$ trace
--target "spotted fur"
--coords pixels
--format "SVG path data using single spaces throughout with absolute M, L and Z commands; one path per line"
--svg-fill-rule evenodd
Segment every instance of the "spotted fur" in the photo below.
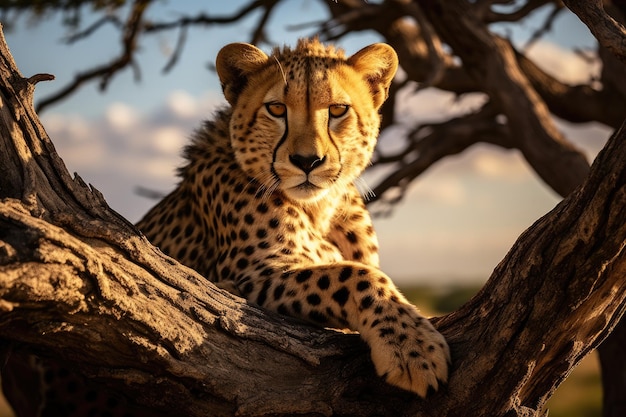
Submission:
M 369 345 L 376 371 L 390 383 L 425 397 L 429 387 L 436 389 L 447 377 L 449 353 L 445 340 L 398 291 L 389 277 L 379 269 L 377 240 L 368 214 L 354 182 L 369 163 L 378 135 L 380 120 L 379 111 L 397 68 L 397 54 L 385 44 L 370 45 L 350 57 L 316 40 L 300 40 L 295 48 L 275 49 L 270 56 L 250 44 L 229 44 L 217 56 L 216 66 L 229 107 L 222 110 L 196 132 L 184 153 L 187 163 L 180 171 L 181 183 L 139 222 L 138 227 L 162 251 L 260 306 L 323 326 L 356 329 Z

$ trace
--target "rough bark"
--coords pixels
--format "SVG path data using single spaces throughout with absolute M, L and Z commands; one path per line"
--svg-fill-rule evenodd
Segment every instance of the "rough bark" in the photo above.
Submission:
M 605 12 L 602 0 L 564 0 L 564 2 L 569 9 L 576 14 L 587 27 L 598 41 L 623 63 L 626 63 L 626 49 L 624 46 L 624 40 L 626 37 L 626 27 Z M 617 5 L 622 2 L 616 1 Z
M 539 416 L 548 397 L 578 362 L 608 335 L 623 314 L 626 301 L 626 258 L 624 254 L 626 232 L 626 128 L 619 129 L 596 160 L 584 184 L 521 236 L 482 290 L 458 311 L 434 321 L 451 345 L 453 360 L 450 383 L 425 401 L 387 385 L 375 376 L 366 347 L 357 336 L 313 328 L 262 310 L 220 290 L 193 271 L 182 266 L 153 248 L 130 224 L 110 209 L 99 192 L 68 174 L 32 108 L 33 79 L 24 79 L 19 73 L 4 42 L 0 39 L 0 318 L 0 349 L 38 353 L 70 362 L 85 375 L 105 385 L 125 392 L 140 404 L 174 415 L 348 415 Z

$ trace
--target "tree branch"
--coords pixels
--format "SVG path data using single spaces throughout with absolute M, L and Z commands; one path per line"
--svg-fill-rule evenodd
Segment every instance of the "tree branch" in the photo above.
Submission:
M 619 22 L 614 19 L 605 12 L 601 0 L 563 0 L 566 6 L 576 14 L 580 19 L 589 29 L 602 46 L 613 53 L 622 63 L 626 63 L 626 28 Z
M 138 38 L 141 32 L 142 18 L 152 0 L 134 0 L 129 16 L 123 27 L 122 36 L 122 53 L 108 64 L 104 64 L 78 74 L 73 81 L 56 93 L 42 100 L 37 107 L 37 111 L 41 112 L 50 105 L 63 99 L 71 94 L 84 84 L 95 79 L 100 79 L 100 89 L 105 91 L 111 78 L 126 67 L 133 64 L 133 60 Z
M 465 1 L 447 1 L 429 0 L 424 3 L 424 10 L 442 38 L 455 52 L 461 59 L 467 72 L 481 85 L 484 92 L 488 94 L 498 110 L 506 116 L 509 127 L 515 138 L 516 147 L 521 150 L 527 161 L 546 183 L 562 196 L 567 195 L 582 182 L 588 171 L 588 163 L 582 153 L 571 145 L 555 127 L 545 103 L 534 89 L 520 69 L 516 59 L 514 50 L 509 42 L 491 34 Z
M 160 32 L 160 31 L 197 25 L 225 24 L 237 22 L 259 8 L 270 9 L 280 0 L 254 0 L 236 12 L 229 16 L 211 16 L 201 13 L 195 16 L 184 16 L 176 20 L 169 22 L 146 22 L 144 26 L 145 33 Z
M 110 23 L 119 29 L 123 27 L 123 24 L 118 17 L 112 14 L 107 14 L 99 19 L 89 26 L 83 30 L 74 33 L 69 36 L 65 39 L 66 43 L 71 44 L 83 39 L 87 38 L 90 36 L 107 23 Z
M 428 88 L 439 84 L 445 74 L 446 62 L 449 59 L 443 49 L 442 43 L 437 33 L 425 17 L 418 3 L 409 2 L 404 4 L 404 6 L 410 16 L 414 18 L 420 30 L 422 37 L 427 47 L 427 55 L 429 58 L 429 76 L 419 85 L 419 89 Z
M 477 112 L 448 120 L 443 122 L 419 125 L 407 135 L 409 140 L 408 145 L 400 151 L 392 155 L 384 155 L 377 153 L 374 162 L 375 166 L 393 164 L 398 166 L 391 173 L 378 182 L 372 191 L 374 195 L 368 203 L 375 203 L 373 207 L 374 213 L 385 215 L 390 213 L 392 206 L 403 199 L 407 188 L 411 181 L 424 172 L 438 161 L 448 156 L 460 153 L 471 146 L 479 142 L 491 143 L 506 148 L 512 148 L 515 144 L 507 126 L 497 121 L 498 115 L 494 110 L 493 106 L 488 103 L 482 109 Z
M 551 30 L 554 22 L 556 18 L 565 7 L 560 3 L 553 3 L 553 8 L 551 12 L 545 20 L 541 28 L 535 31 L 527 42 L 523 49 L 527 49 L 539 40 L 543 35 Z
M 164 67 L 162 71 L 164 73 L 168 73 L 178 62 L 187 39 L 187 27 L 184 26 L 179 29 L 178 39 L 175 47 L 170 58 L 167 63 Z
M 397 6 L 398 0 L 392 0 L 379 5 L 368 4 L 363 7 L 359 1 L 351 2 L 327 3 L 328 9 L 333 17 L 331 21 L 323 24 L 319 29 L 322 33 L 339 26 L 345 26 L 344 32 L 353 32 L 370 29 L 379 32 L 398 53 L 403 70 L 407 73 L 408 79 L 421 83 L 429 77 L 431 65 L 429 53 L 419 25 L 407 18 L 403 8 Z M 516 51 L 520 68 L 548 106 L 551 113 L 563 119 L 576 123 L 595 121 L 617 128 L 621 125 L 626 108 L 626 103 L 621 92 L 607 86 L 599 91 L 588 85 L 568 85 L 547 74 L 532 61 Z M 447 54 L 444 58 L 445 69 L 441 78 L 435 87 L 458 94 L 472 92 L 485 91 L 481 81 L 470 77 L 465 65 L 461 65 Z M 483 3 L 491 5 L 491 1 L 475 3 L 473 11 L 480 17 Z M 540 1 L 533 2 L 533 7 L 539 7 Z M 601 84 L 607 84 L 603 77 Z M 459 30 L 459 37 L 464 35 Z
M 523 4 L 516 10 L 509 13 L 499 13 L 492 10 L 492 5 L 497 2 L 489 1 L 485 1 L 477 2 L 477 13 L 485 23 L 508 22 L 515 22 L 519 21 L 538 9 L 550 3 L 554 3 L 554 0 L 529 0 Z M 560 7 L 556 4 L 554 4 L 556 8 Z
M 626 110 L 626 102 L 621 94 L 609 85 L 606 80 L 602 80 L 603 88 L 598 91 L 587 84 L 569 85 L 562 83 L 542 70 L 531 60 L 521 53 L 516 51 L 517 60 L 520 68 L 523 72 L 539 95 L 544 99 L 551 113 L 565 120 L 575 123 L 580 123 L 596 121 L 618 129 L 621 124 Z

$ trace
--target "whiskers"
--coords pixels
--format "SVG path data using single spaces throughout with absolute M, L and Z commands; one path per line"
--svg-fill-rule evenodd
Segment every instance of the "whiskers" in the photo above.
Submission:
M 375 197 L 377 196 L 367 183 L 362 177 L 357 177 L 354 183 L 358 191 L 366 202 Z
M 276 190 L 280 184 L 280 179 L 276 177 L 276 175 L 271 172 L 267 172 L 269 173 L 264 174 L 262 178 L 258 177 L 252 180 L 258 184 L 258 188 L 256 192 L 255 197 L 259 198 L 262 202 L 266 202 Z

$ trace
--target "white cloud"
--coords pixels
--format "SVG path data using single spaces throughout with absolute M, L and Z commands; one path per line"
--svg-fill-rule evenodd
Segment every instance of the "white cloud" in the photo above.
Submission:
M 139 121 L 139 115 L 137 111 L 124 103 L 116 102 L 111 105 L 107 110 L 105 114 L 105 119 L 110 126 L 114 129 L 122 132 L 127 131 L 135 126 Z
M 416 93 L 413 87 L 409 85 L 399 92 L 396 100 L 397 106 L 397 120 L 404 125 L 412 127 L 419 123 L 444 121 L 452 116 L 460 115 L 478 109 L 486 100 L 486 96 L 481 93 L 469 93 L 458 96 L 453 93 L 430 88 L 419 91 Z
M 599 73 L 600 67 L 597 60 L 590 62 L 574 52 L 552 43 L 546 41 L 542 41 L 534 44 L 527 53 L 528 57 L 534 61 L 539 67 L 549 74 L 562 82 L 572 84 L 583 83 L 587 83 L 591 77 Z
M 153 144 L 155 149 L 164 154 L 178 154 L 187 141 L 188 132 L 185 132 L 182 128 L 175 126 L 168 126 L 156 129 L 151 133 Z
M 499 152 L 494 149 L 488 150 L 484 149 L 481 151 L 475 152 L 470 162 L 471 167 L 476 174 L 485 178 L 504 180 L 512 182 L 518 182 L 528 178 L 529 170 L 523 158 L 519 152 Z
M 197 99 L 185 93 L 173 92 L 163 106 L 144 116 L 135 109 L 123 103 L 113 103 L 100 118 L 89 119 L 79 116 L 48 113 L 41 120 L 70 172 L 78 172 L 84 180 L 103 192 L 111 206 L 134 222 L 155 203 L 136 194 L 136 187 L 140 186 L 161 192 L 168 192 L 178 180 L 174 174 L 182 162 L 180 154 L 193 128 L 200 123 L 201 113 L 209 117 L 211 104 L 216 102 L 215 95 L 207 95 Z
M 447 206 L 459 206 L 466 202 L 467 196 L 467 191 L 459 180 L 448 177 L 447 179 L 436 181 L 427 181 L 429 180 L 420 181 L 411 188 L 410 195 L 411 201 L 427 201 L 431 203 L 439 204 Z
M 47 132 L 63 132 L 63 136 L 72 141 L 79 142 L 87 140 L 89 138 L 90 128 L 86 120 L 79 116 L 75 115 L 68 115 L 62 116 L 53 114 L 47 115 L 42 118 Z
M 137 184 L 138 186 L 142 186 L 150 188 L 157 184 L 159 185 L 164 184 L 173 184 L 176 179 L 176 170 L 180 163 L 179 158 L 165 157 L 157 158 L 146 158 L 142 161 L 141 166 L 145 177 L 151 179 L 150 183 L 141 184 Z M 155 190 L 158 191 L 168 191 L 170 187 L 168 186 Z
M 584 152 L 589 161 L 593 161 L 600 150 L 602 149 L 613 132 L 613 129 L 595 122 L 582 124 L 574 124 L 558 120 L 557 125 L 569 140 Z
M 199 106 L 198 101 L 188 93 L 182 90 L 178 90 L 171 93 L 168 97 L 166 103 L 169 110 L 177 117 L 187 119 L 197 117 Z

